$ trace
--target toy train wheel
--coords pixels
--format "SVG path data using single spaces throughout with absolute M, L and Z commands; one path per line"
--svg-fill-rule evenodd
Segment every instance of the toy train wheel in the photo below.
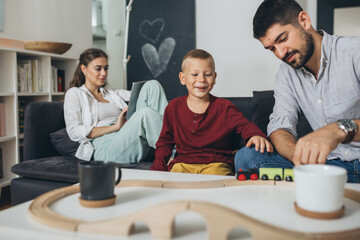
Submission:
M 264 173 L 261 177 L 261 180 L 268 180 L 268 176 L 265 174 Z
M 258 179 L 258 175 L 256 174 L 251 174 L 250 179 L 253 180 L 257 180 Z
M 292 176 L 286 176 L 285 179 L 287 181 L 292 182 L 293 180 Z
M 275 181 L 281 181 L 282 179 L 279 175 L 275 175 L 274 178 Z
M 242 181 L 246 180 L 246 176 L 243 174 L 241 174 L 238 176 L 238 180 Z

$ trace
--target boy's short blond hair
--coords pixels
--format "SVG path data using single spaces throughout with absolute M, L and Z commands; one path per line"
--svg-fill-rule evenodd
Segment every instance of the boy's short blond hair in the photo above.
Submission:
M 182 71 L 184 71 L 184 69 L 188 60 L 193 59 L 193 58 L 198 59 L 209 60 L 209 61 L 215 71 L 215 63 L 214 59 L 211 54 L 204 50 L 200 49 L 194 49 L 190 51 L 183 57 L 181 68 Z

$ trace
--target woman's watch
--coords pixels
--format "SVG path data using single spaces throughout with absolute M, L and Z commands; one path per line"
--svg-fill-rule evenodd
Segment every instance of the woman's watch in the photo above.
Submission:
M 347 143 L 351 142 L 354 137 L 354 136 L 357 131 L 357 127 L 356 123 L 352 120 L 348 119 L 340 119 L 342 120 L 338 120 L 337 123 L 338 127 L 346 133 L 346 139 L 341 143 Z

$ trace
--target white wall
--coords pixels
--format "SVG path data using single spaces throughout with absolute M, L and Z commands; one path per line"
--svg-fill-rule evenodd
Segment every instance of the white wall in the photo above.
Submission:
M 5 0 L 5 31 L 0 33 L 0 37 L 26 41 L 46 41 L 67 42 L 73 44 L 69 51 L 63 55 L 77 58 L 82 51 L 87 48 L 92 46 L 91 9 L 91 0 Z
M 334 34 L 342 36 L 360 36 L 360 7 L 353 7 L 351 8 L 336 8 L 334 12 Z
M 266 90 L 273 89 L 273 85 L 274 77 L 280 62 L 270 51 L 266 51 L 258 40 L 254 39 L 252 35 L 252 20 L 255 13 L 262 0 L 228 0 L 224 1 L 220 0 L 196 0 L 196 47 L 206 50 L 212 54 L 215 59 L 216 65 L 216 70 L 218 74 L 217 82 L 212 92 L 215 96 L 227 97 L 252 96 L 252 90 Z M 316 1 L 310 0 L 298 0 L 299 4 L 306 10 L 309 9 L 309 14 L 313 21 L 313 25 L 316 29 Z
M 125 0 L 107 0 L 103 1 L 104 5 L 103 8 L 106 9 L 104 23 L 107 27 L 106 46 L 107 53 L 109 54 L 109 61 L 110 69 L 108 79 L 108 87 L 113 89 L 122 88 L 126 88 L 126 83 L 123 76 L 124 69 L 123 67 L 124 45 L 125 21 Z
M 252 37 L 252 19 L 256 11 L 262 0 L 229 0 L 225 1 L 217 0 L 196 0 L 196 47 L 201 48 L 211 53 L 215 60 L 217 74 L 218 72 L 217 82 L 212 92 L 215 96 L 225 97 L 252 96 L 252 90 L 264 90 L 273 89 L 273 80 L 280 61 L 275 58 L 270 51 L 265 51 L 261 43 Z
M 315 0 L 297 0 L 297 1 L 302 8 L 308 13 L 311 19 L 311 25 L 315 28 L 313 29 L 317 29 L 317 1 Z
M 106 40 L 93 41 L 93 47 L 102 49 L 108 53 L 109 59 L 109 63 L 110 69 L 107 82 L 107 87 L 113 89 L 126 88 L 126 83 L 124 80 L 124 70 L 123 63 L 124 49 L 125 15 L 125 0 L 97 0 L 102 2 L 103 27 L 106 31 Z

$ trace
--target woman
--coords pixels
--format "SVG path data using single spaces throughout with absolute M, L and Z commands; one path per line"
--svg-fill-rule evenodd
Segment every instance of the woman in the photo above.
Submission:
M 108 57 L 106 53 L 99 49 L 95 49 L 91 48 L 84 51 L 80 56 L 79 62 L 69 89 L 65 94 L 64 109 L 64 114 L 67 132 L 71 140 L 79 142 L 80 144 L 75 156 L 84 160 L 90 160 L 115 161 L 121 163 L 133 163 L 141 161 L 146 155 L 150 147 L 154 148 L 162 127 L 162 119 L 167 102 L 165 93 L 160 83 L 155 80 L 148 81 L 142 86 L 136 106 L 136 111 L 127 122 L 126 118 L 127 106 L 125 101 L 129 101 L 131 91 L 124 90 L 112 90 L 104 88 L 106 82 L 108 71 Z

